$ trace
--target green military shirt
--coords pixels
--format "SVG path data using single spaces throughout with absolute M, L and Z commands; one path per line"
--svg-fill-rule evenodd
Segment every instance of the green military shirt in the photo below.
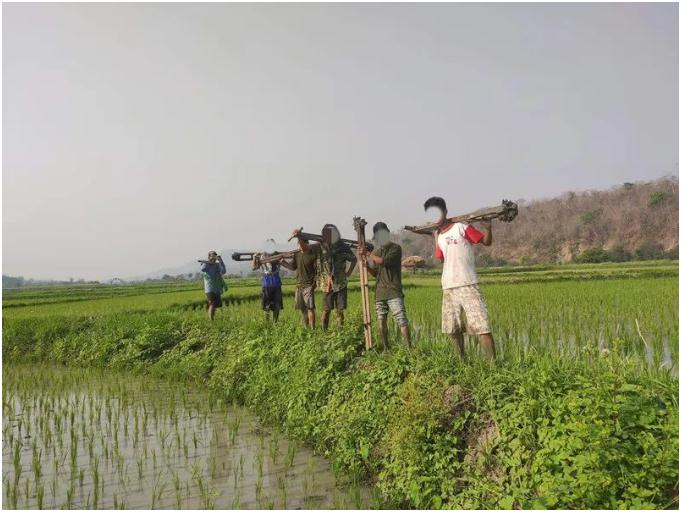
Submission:
M 321 255 L 321 244 L 310 244 L 307 252 L 303 253 L 302 251 L 295 254 L 294 260 L 297 272 L 296 277 L 296 283 L 298 287 L 308 287 L 315 284 L 316 273 L 316 269 L 315 265 L 316 261 Z
M 403 296 L 401 280 L 401 267 L 402 251 L 401 246 L 390 241 L 387 245 L 378 248 L 372 253 L 377 256 L 382 257 L 384 261 L 382 265 L 377 265 L 375 301 L 382 301 Z
M 349 245 L 342 241 L 338 241 L 328 249 L 322 245 L 322 268 L 323 282 L 325 283 L 329 275 L 332 279 L 332 287 L 333 291 L 338 291 L 347 287 L 348 280 L 346 272 L 346 262 L 354 263 L 358 260 Z

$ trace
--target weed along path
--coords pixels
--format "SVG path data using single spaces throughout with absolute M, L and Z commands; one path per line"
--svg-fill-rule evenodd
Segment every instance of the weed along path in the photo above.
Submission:
M 368 489 L 339 484 L 326 460 L 268 427 L 264 427 L 243 407 L 227 405 L 215 399 L 207 392 L 188 385 L 109 371 L 41 365 L 5 365 L 3 370 L 3 495 L 5 508 L 220 508 L 354 508 L 371 506 Z

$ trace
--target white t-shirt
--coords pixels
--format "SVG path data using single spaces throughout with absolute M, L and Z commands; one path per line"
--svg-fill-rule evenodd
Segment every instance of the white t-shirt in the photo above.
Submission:
M 464 223 L 456 223 L 451 225 L 442 232 L 438 233 L 435 250 L 435 257 L 443 261 L 442 288 L 447 289 L 470 285 L 478 283 L 478 277 L 475 268 L 475 258 L 473 246 L 481 241 L 485 235 L 472 226 Z

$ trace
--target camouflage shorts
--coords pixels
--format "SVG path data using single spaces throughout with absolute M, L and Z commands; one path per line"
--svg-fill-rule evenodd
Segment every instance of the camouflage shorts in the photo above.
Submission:
M 302 312 L 306 312 L 308 310 L 315 310 L 315 299 L 314 295 L 315 287 L 313 286 L 307 286 L 305 287 L 296 287 L 295 296 L 295 308 Z
M 399 297 L 381 301 L 376 301 L 376 310 L 378 319 L 381 320 L 387 317 L 389 309 L 397 324 L 401 327 L 407 325 L 408 321 L 403 297 Z
M 477 284 L 443 290 L 442 309 L 442 333 L 453 334 L 465 332 L 471 334 L 483 334 L 491 332 L 486 304 Z

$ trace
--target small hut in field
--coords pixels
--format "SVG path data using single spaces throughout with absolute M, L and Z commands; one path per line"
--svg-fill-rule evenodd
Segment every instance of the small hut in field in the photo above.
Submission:
M 415 256 L 408 256 L 402 260 L 402 267 L 409 269 L 413 269 L 412 270 L 414 274 L 417 268 L 424 268 L 426 263 L 424 258 L 419 256 L 413 255 Z

